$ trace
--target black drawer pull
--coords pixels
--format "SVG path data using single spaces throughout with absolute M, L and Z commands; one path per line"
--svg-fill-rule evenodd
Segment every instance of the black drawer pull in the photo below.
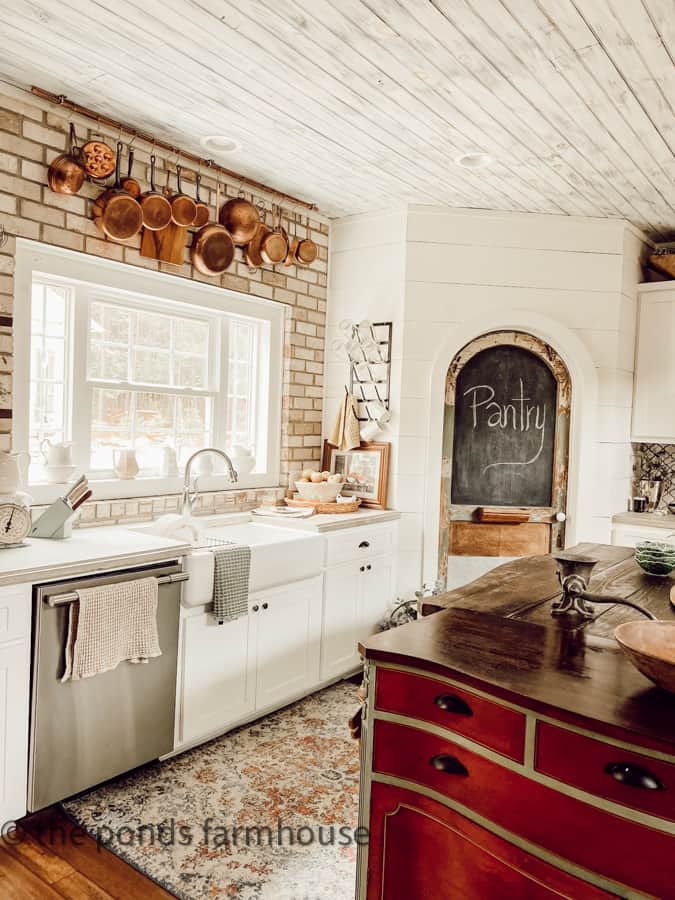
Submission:
M 607 764 L 604 770 L 606 774 L 610 775 L 616 780 L 621 783 L 631 787 L 649 790 L 664 790 L 664 787 L 660 780 L 648 770 L 637 764 L 628 762 L 616 762 Z
M 258 612 L 259 610 L 259 606 L 260 605 L 256 604 L 252 607 L 252 611 L 254 612 Z
M 365 566 L 361 566 L 360 569 L 361 572 L 365 572 Z
M 263 610 L 267 610 L 269 605 L 267 602 L 264 602 L 262 605 Z
M 368 549 L 370 546 L 370 542 L 365 540 L 360 542 L 358 546 L 360 550 L 361 549 Z
M 372 567 L 369 563 L 366 567 L 367 572 L 368 571 L 371 571 Z
M 443 694 L 438 696 L 434 699 L 434 703 L 442 710 L 459 715 L 468 716 L 473 716 L 472 708 L 461 698 L 453 694 Z
M 455 757 L 445 754 L 439 754 L 434 756 L 429 760 L 432 767 L 447 774 L 463 776 L 466 777 L 469 773 L 465 766 Z

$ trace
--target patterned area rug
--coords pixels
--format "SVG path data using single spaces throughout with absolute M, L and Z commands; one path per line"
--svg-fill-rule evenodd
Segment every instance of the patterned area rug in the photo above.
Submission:
M 165 762 L 153 763 L 62 805 L 67 814 L 97 840 L 179 898 L 193 900 L 234 898 L 238 900 L 354 900 L 359 763 L 357 742 L 351 740 L 346 722 L 357 706 L 355 685 L 343 681 L 269 716 Z

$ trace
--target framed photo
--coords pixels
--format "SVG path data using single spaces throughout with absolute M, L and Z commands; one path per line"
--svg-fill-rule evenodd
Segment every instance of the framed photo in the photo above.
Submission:
M 378 509 L 386 509 L 390 448 L 390 444 L 383 442 L 362 442 L 359 447 L 348 451 L 337 448 L 325 441 L 324 442 L 322 467 L 324 471 L 342 474 L 345 479 L 341 494 L 346 497 L 360 498 L 362 506 Z

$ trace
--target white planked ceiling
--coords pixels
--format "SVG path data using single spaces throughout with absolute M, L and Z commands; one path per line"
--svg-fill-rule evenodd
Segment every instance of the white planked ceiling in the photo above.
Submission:
M 200 153 L 199 137 L 225 133 L 241 143 L 240 150 L 221 159 L 230 168 L 315 202 L 331 217 L 409 202 L 626 218 L 659 239 L 675 233 L 675 3 L 671 0 L 283 0 L 58 0 L 6 0 L 0 6 L 0 76 L 25 86 L 36 84 Z M 489 169 L 463 170 L 454 161 L 461 153 L 486 151 L 496 160 Z

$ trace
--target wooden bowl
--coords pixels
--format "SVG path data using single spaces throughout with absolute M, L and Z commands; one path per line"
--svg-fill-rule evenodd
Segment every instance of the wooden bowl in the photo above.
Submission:
M 614 636 L 622 650 L 639 671 L 658 686 L 675 694 L 675 621 L 632 621 L 620 625 L 615 629 Z

